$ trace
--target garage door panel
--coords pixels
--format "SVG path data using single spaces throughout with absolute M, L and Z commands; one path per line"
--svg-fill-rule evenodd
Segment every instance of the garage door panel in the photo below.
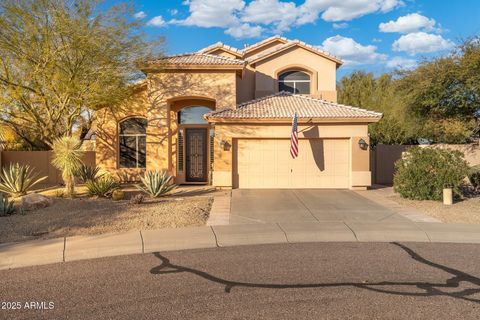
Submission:
M 349 140 L 345 139 L 299 139 L 299 155 L 296 160 L 290 157 L 290 139 L 244 139 L 237 142 L 237 155 L 238 187 L 243 188 L 349 188 L 350 157 Z

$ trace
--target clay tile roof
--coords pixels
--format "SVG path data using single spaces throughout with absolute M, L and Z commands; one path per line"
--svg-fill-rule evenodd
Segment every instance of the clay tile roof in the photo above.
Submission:
M 250 63 L 271 55 L 277 52 L 279 52 L 290 47 L 297 45 L 304 47 L 316 53 L 326 57 L 332 60 L 341 65 L 343 62 L 341 59 L 331 54 L 326 51 L 322 50 L 317 47 L 308 44 L 302 41 L 298 40 L 290 40 L 290 41 L 282 45 L 277 46 L 269 50 L 263 51 L 256 55 L 250 57 L 246 60 Z
M 287 92 L 281 92 L 276 94 L 254 100 L 238 105 L 236 109 L 228 109 L 212 112 L 206 115 L 207 119 L 213 122 L 220 121 L 227 119 L 233 120 L 244 119 L 258 120 L 267 119 L 279 120 L 291 119 L 295 111 L 299 121 L 314 119 L 319 120 L 323 119 L 328 120 L 366 120 L 371 122 L 375 122 L 381 119 L 382 114 L 380 113 L 359 108 L 335 103 L 303 95 L 298 95 Z
M 215 49 L 223 49 L 236 53 L 241 56 L 242 54 L 242 50 L 240 50 L 234 47 L 230 46 L 227 45 L 221 42 L 217 42 L 217 43 L 211 45 L 198 51 L 198 53 L 206 53 L 214 50 Z
M 241 50 L 244 54 L 245 53 L 254 49 L 264 44 L 274 40 L 278 40 L 282 41 L 286 43 L 290 41 L 290 40 L 284 37 L 278 35 L 274 35 L 276 36 L 273 36 L 258 42 L 248 46 Z
M 190 53 L 188 54 L 184 54 L 165 57 L 154 60 L 149 61 L 145 64 L 148 66 L 160 65 L 158 66 L 167 65 L 190 66 L 212 65 L 225 66 L 243 66 L 245 63 L 245 61 L 226 57 L 208 54 L 200 53 Z

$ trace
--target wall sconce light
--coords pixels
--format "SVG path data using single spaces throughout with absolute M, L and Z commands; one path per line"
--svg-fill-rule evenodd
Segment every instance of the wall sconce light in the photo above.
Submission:
M 224 150 L 225 150 L 226 142 L 226 141 L 222 139 L 219 143 L 221 149 Z
M 360 148 L 360 149 L 365 150 L 368 148 L 368 144 L 366 142 L 363 138 L 360 138 L 358 142 L 358 144 Z

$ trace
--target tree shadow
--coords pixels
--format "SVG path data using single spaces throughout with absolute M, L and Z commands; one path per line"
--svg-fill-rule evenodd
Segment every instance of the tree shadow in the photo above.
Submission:
M 415 281 L 384 281 L 368 283 L 369 282 L 349 282 L 327 283 L 287 284 L 239 282 L 221 278 L 200 270 L 171 263 L 169 259 L 157 252 L 153 254 L 161 260 L 161 264 L 151 269 L 149 273 L 161 275 L 176 273 L 190 273 L 212 282 L 217 283 L 224 286 L 224 291 L 229 294 L 234 287 L 253 288 L 278 289 L 297 289 L 320 288 L 353 287 L 386 294 L 405 296 L 425 297 L 442 296 L 446 296 L 480 304 L 480 300 L 469 297 L 480 292 L 480 278 L 474 276 L 453 268 L 427 260 L 405 245 L 395 242 L 391 243 L 404 251 L 415 261 L 451 274 L 452 278 L 447 278 L 444 283 L 438 283 Z M 461 282 L 471 283 L 479 288 L 470 288 L 455 292 L 446 292 L 441 290 L 442 288 L 449 289 L 459 288 Z M 397 287 L 410 287 L 423 290 L 423 292 L 411 292 L 397 291 L 393 289 L 385 289 L 379 288 L 384 286 Z

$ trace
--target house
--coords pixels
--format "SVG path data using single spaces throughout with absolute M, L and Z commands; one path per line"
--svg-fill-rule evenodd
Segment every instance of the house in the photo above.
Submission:
M 333 188 L 364 189 L 371 185 L 368 144 L 368 124 L 379 121 L 382 114 L 336 103 L 336 69 L 342 65 L 341 59 L 306 43 L 276 36 L 239 50 L 219 42 L 195 53 L 172 56 L 145 62 L 141 67 L 147 78 L 137 88 L 132 98 L 111 110 L 107 108 L 99 115 L 96 136 L 97 164 L 127 180 L 134 180 L 145 170 L 168 170 L 179 184 L 211 184 L 218 187 L 237 188 Z M 289 154 L 292 117 L 294 112 L 298 114 L 299 156 L 293 160 Z

